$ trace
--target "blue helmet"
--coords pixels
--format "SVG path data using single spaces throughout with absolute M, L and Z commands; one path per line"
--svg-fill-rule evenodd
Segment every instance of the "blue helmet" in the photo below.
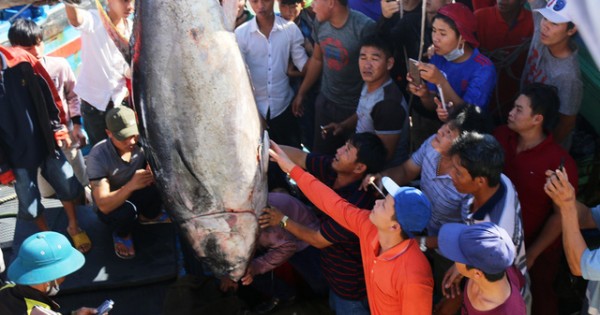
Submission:
M 48 231 L 49 232 L 41 232 L 31 235 L 23 242 L 15 259 L 8 269 L 8 278 L 18 284 L 25 285 L 30 285 L 39 284 L 55 280 L 70 274 L 81 268 L 85 262 L 84 256 L 72 246 L 67 238 L 60 233 Z

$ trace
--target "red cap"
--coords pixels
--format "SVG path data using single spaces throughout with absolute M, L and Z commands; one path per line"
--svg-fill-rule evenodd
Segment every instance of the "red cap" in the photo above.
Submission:
M 478 47 L 479 43 L 475 35 L 477 28 L 477 23 L 476 18 L 471 10 L 465 5 L 461 3 L 453 3 L 444 6 L 439 9 L 438 13 L 448 17 L 455 23 L 459 33 L 469 44 L 474 47 Z

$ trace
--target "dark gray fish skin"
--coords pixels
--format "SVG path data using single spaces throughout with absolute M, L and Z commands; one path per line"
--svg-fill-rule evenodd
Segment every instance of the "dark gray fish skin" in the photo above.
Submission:
M 178 224 L 199 258 L 203 259 L 217 275 L 229 275 L 234 281 L 244 275 L 248 263 L 252 256 L 258 232 L 257 215 L 266 204 L 266 164 L 268 160 L 267 146 L 263 146 L 262 129 L 247 71 L 233 33 L 226 31 L 222 21 L 222 9 L 217 0 L 137 0 L 133 39 L 133 68 L 134 96 L 139 120 L 142 141 L 168 210 Z
M 36 0 L 0 0 L 0 9 L 3 9 L 15 6 L 32 4 L 33 5 L 45 5 L 53 2 L 56 3 L 56 1 Z M 62 0 L 61 2 L 74 5 L 81 5 L 82 1 L 83 0 Z

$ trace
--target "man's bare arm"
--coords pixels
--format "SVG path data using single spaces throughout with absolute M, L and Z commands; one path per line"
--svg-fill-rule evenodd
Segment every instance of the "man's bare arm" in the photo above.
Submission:
M 303 169 L 306 169 L 306 158 L 308 154 L 300 149 L 294 147 L 282 145 L 280 145 L 280 148 L 287 154 L 291 161 L 295 164 L 299 166 Z
M 154 179 L 151 171 L 143 169 L 139 169 L 127 183 L 118 189 L 111 191 L 110 185 L 107 178 L 92 181 L 92 193 L 95 202 L 99 210 L 104 213 L 107 214 L 111 212 L 123 204 L 131 195 L 134 191 L 142 189 L 150 185 L 154 182 Z
M 72 26 L 76 27 L 80 26 L 83 22 L 83 18 L 80 11 L 81 9 L 65 4 L 65 9 L 67 17 L 69 22 Z

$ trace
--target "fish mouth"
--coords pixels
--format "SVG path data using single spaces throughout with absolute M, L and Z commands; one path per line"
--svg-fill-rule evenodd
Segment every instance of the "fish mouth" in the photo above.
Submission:
M 215 217 L 201 216 L 188 220 L 181 224 L 182 231 L 195 253 L 197 258 L 201 260 L 208 265 L 213 272 L 219 275 L 226 275 L 235 280 L 239 279 L 244 275 L 247 264 L 250 260 L 254 251 L 255 242 L 258 235 L 258 225 L 255 214 L 249 215 L 239 215 L 243 213 L 220 213 L 213 216 Z

